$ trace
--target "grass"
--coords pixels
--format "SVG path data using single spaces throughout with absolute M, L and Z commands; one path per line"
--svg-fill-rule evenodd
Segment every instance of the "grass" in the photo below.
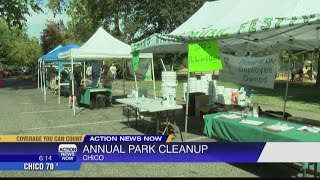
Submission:
M 311 83 L 290 83 L 288 91 L 287 108 L 297 110 L 312 112 L 320 112 L 320 87 L 316 87 Z M 253 102 L 263 105 L 278 107 L 282 109 L 284 105 L 284 99 L 286 86 L 286 82 L 280 80 L 275 82 L 274 89 L 256 88 L 252 88 L 253 98 Z M 149 90 L 149 94 L 152 94 L 153 86 L 152 81 L 138 81 L 138 88 L 145 88 Z M 186 80 L 180 80 L 177 89 L 177 93 L 178 99 L 183 97 L 183 82 L 186 82 Z M 231 88 L 237 88 L 240 86 L 234 83 L 218 81 L 218 85 L 219 85 Z M 156 86 L 157 94 L 160 94 L 161 85 L 161 81 L 156 81 Z M 130 87 L 130 86 L 134 87 L 134 81 L 126 82 L 126 87 Z

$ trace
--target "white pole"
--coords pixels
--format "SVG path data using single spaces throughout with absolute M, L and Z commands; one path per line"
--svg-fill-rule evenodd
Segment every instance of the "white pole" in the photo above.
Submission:
M 38 74 L 37 72 L 38 81 L 38 90 L 40 86 L 40 77 L 39 79 L 40 73 L 40 66 L 39 65 L 40 65 L 38 61 Z
M 42 61 L 40 62 L 41 66 L 40 69 L 41 67 L 40 74 L 40 78 L 41 84 L 40 82 L 41 86 L 41 90 L 43 93 L 43 65 Z
M 61 104 L 60 95 L 60 86 L 61 88 L 60 83 L 61 75 L 62 65 L 63 65 L 60 61 L 58 64 L 58 103 Z M 61 71 L 59 68 L 60 62 L 61 64 Z
M 184 141 L 188 140 L 187 139 L 187 129 L 188 125 L 187 127 L 188 122 L 188 118 L 189 102 L 189 84 L 190 76 L 190 72 L 188 71 L 187 86 L 187 98 L 186 96 L 187 100 L 186 105 L 185 122 L 185 132 Z
M 45 77 L 46 73 L 45 62 L 43 62 L 44 70 L 43 76 L 44 88 L 43 86 L 44 92 L 44 101 L 46 102 L 47 101 L 46 98 L 46 78 Z
M 138 89 L 136 76 L 136 73 L 134 72 L 135 83 L 136 87 L 136 92 Z
M 122 77 L 123 75 L 123 83 L 122 81 L 123 85 L 123 95 L 125 95 L 125 72 L 126 70 L 125 65 L 127 62 L 126 58 L 123 62 L 123 69 L 122 73 L 123 71 Z
M 86 71 L 85 67 L 86 63 L 84 61 L 84 75 L 83 73 L 84 77 L 84 82 L 83 83 L 87 82 L 85 81 L 86 77 Z
M 290 68 L 292 67 L 290 67 L 292 55 L 292 54 L 290 51 L 289 60 L 288 66 L 289 64 L 288 68 L 289 66 L 288 71 L 288 75 L 286 85 L 285 97 L 284 102 L 284 106 L 283 117 L 285 117 L 286 108 L 287 98 L 288 92 L 288 88 L 290 73 Z
M 288 90 L 289 80 L 290 74 L 290 70 L 291 66 L 289 65 L 291 65 L 292 53 L 291 46 L 290 49 L 289 56 L 288 71 L 288 75 L 286 84 L 286 88 L 285 95 L 284 104 L 283 117 L 285 117 L 286 107 L 287 100 Z M 292 40 L 290 40 L 291 42 L 292 45 Z
M 74 92 L 74 79 L 75 81 L 74 77 L 74 73 L 73 64 L 72 49 L 70 53 L 71 59 L 71 68 L 72 82 L 72 99 L 73 103 L 72 101 L 73 105 L 73 114 L 75 117 L 75 107 Z
M 155 74 L 154 76 L 155 72 L 154 74 L 154 69 L 153 56 L 151 60 L 152 66 L 152 71 L 153 75 L 152 73 L 153 79 L 153 83 L 154 97 L 156 100 L 157 96 L 156 98 L 156 93 L 155 80 Z
M 176 59 L 177 59 L 178 54 L 176 53 L 173 59 L 172 64 L 171 71 L 173 71 L 174 64 Z
M 162 58 L 161 57 L 161 62 L 163 66 L 165 72 L 166 71 L 167 71 L 163 62 Z

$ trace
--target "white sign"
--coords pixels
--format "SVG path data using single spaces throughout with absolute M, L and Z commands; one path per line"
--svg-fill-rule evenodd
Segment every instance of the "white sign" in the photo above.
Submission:
M 274 89 L 274 83 L 276 75 L 276 66 L 278 62 L 279 54 L 272 55 L 263 57 L 238 57 L 221 53 L 220 55 L 223 68 L 219 73 L 219 79 L 225 81 L 233 82 L 238 84 L 256 87 L 261 87 Z

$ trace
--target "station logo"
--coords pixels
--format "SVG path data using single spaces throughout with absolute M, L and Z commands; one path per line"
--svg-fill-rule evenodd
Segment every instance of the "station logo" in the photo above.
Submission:
M 60 144 L 58 148 L 59 155 L 62 161 L 74 161 L 76 160 L 77 150 L 77 146 L 74 144 Z

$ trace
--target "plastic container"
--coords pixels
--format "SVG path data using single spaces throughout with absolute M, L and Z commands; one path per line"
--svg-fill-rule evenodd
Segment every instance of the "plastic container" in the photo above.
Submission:
M 162 71 L 162 80 L 161 89 L 162 97 L 167 98 L 170 96 L 172 96 L 174 99 L 176 96 L 176 88 L 178 85 L 177 79 L 177 75 L 175 71 Z
M 237 104 L 241 106 L 245 106 L 246 104 L 246 91 L 245 93 L 243 86 L 238 92 L 237 100 Z
M 223 94 L 224 90 L 224 86 L 217 86 L 216 91 L 215 91 L 217 95 L 219 94 Z

